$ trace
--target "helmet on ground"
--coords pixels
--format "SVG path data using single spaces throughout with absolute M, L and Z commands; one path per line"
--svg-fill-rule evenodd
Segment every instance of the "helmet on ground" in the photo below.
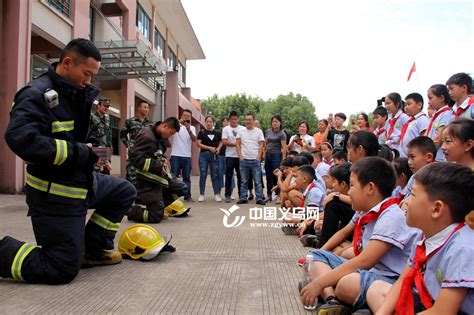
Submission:
M 172 203 L 165 207 L 165 212 L 169 217 L 186 216 L 190 210 L 190 208 L 187 208 L 183 201 L 179 198 L 175 200 Z
M 123 232 L 119 239 L 118 246 L 119 252 L 132 258 L 138 260 L 136 259 L 150 260 L 156 257 L 169 243 L 171 239 L 171 235 L 162 237 L 155 229 L 150 226 L 143 224 L 137 224 L 129 227 Z

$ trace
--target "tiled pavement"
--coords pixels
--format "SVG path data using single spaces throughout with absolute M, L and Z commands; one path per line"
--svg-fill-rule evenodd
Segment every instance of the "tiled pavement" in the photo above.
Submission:
M 269 227 L 251 227 L 248 209 L 255 203 L 244 205 L 230 218 L 229 223 L 235 215 L 246 215 L 246 221 L 238 228 L 224 228 L 223 215 L 219 208 L 229 209 L 232 204 L 214 202 L 211 196 L 211 188 L 208 182 L 206 202 L 189 203 L 193 207 L 188 218 L 173 218 L 155 226 L 161 234 L 173 234 L 171 244 L 177 248 L 177 252 L 162 254 L 155 261 L 146 262 L 125 260 L 119 265 L 81 270 L 77 278 L 70 284 L 61 286 L 31 285 L 0 279 L 0 314 L 37 313 L 83 313 L 104 314 L 108 313 L 185 314 L 304 314 L 296 288 L 300 276 L 296 261 L 299 257 L 303 257 L 306 251 L 295 237 L 282 235 L 281 229 Z M 25 196 L 0 195 L 0 236 L 7 234 L 26 241 L 34 242 L 30 221 L 26 214 Z M 193 198 L 198 199 L 198 177 L 193 177 Z M 121 231 L 132 224 L 125 219 L 121 226 Z

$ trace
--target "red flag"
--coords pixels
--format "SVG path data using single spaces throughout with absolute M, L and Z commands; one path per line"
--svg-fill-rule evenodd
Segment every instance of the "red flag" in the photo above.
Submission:
M 414 71 L 415 73 L 416 69 L 415 60 L 410 70 L 407 81 L 410 81 L 410 79 Z

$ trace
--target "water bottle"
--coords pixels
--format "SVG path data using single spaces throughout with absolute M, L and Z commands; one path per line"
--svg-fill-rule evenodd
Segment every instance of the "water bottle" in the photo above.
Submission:
M 308 285 L 312 280 L 311 273 L 311 268 L 313 268 L 313 264 L 314 262 L 312 254 L 307 254 L 304 265 L 303 266 L 303 277 L 301 283 L 301 289 L 302 289 Z M 314 305 L 304 305 L 305 310 L 315 310 L 316 308 L 316 303 L 312 304 Z

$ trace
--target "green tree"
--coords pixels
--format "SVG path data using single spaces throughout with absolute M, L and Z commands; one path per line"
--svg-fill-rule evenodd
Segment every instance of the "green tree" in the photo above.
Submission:
M 297 133 L 298 123 L 303 120 L 306 120 L 310 126 L 309 134 L 315 132 L 317 128 L 318 120 L 315 114 L 315 107 L 307 98 L 299 94 L 290 93 L 286 95 L 279 95 L 276 99 L 264 100 L 258 97 L 250 96 L 243 94 L 238 94 L 222 97 L 220 97 L 216 94 L 209 98 L 201 101 L 201 103 L 204 108 L 215 116 L 219 122 L 217 127 L 220 128 L 220 119 L 225 116 L 228 116 L 233 109 L 241 116 L 241 123 L 243 123 L 243 115 L 249 112 L 255 114 L 260 123 L 262 130 L 265 130 L 271 127 L 271 117 L 278 113 L 282 118 L 285 129 L 291 134 Z

